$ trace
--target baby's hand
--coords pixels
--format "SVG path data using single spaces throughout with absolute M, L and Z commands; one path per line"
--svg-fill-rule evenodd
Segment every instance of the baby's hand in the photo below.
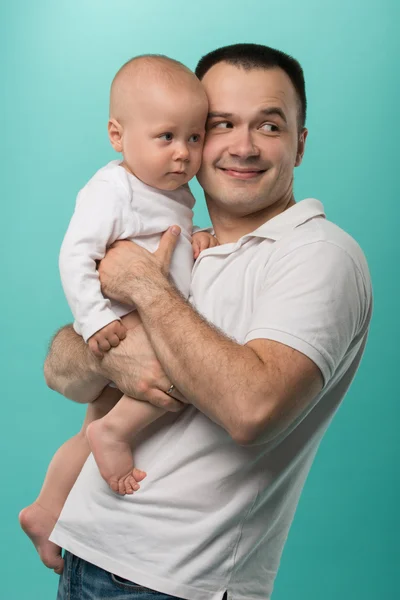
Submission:
M 88 344 L 90 349 L 97 358 L 103 358 L 105 352 L 109 351 L 113 347 L 117 347 L 121 341 L 126 337 L 126 328 L 122 325 L 120 321 L 117 320 L 110 323 L 98 331 L 88 339 Z
M 212 235 L 208 232 L 204 231 L 200 231 L 193 234 L 192 239 L 192 245 L 194 257 L 195 261 L 202 250 L 220 245 L 219 244 L 218 240 Z

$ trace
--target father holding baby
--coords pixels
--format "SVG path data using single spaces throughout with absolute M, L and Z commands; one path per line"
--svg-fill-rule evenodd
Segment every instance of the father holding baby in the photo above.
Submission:
M 70 326 L 60 330 L 53 342 L 44 368 L 48 385 L 74 400 L 97 396 L 110 379 L 127 395 L 170 411 L 139 434 L 134 449 L 135 464 L 148 473 L 136 494 L 121 496 L 113 493 L 101 477 L 92 456 L 88 459 L 68 498 L 50 540 L 67 550 L 59 591 L 59 600 L 87 598 L 220 600 L 225 596 L 237 600 L 270 599 L 281 554 L 305 480 L 321 439 L 355 375 L 365 347 L 372 307 L 371 283 L 364 255 L 353 239 L 326 219 L 321 202 L 312 198 L 296 203 L 293 196 L 293 169 L 301 163 L 306 144 L 306 96 L 302 70 L 297 61 L 274 49 L 249 43 L 220 48 L 202 58 L 196 71 L 208 95 L 209 110 L 202 165 L 199 174 L 218 245 L 202 251 L 193 268 L 189 303 L 179 294 L 167 275 L 180 228 L 167 230 L 155 255 L 129 242 L 117 242 L 99 266 L 104 294 L 120 302 L 136 306 L 142 322 L 127 330 L 126 338 L 99 361 Z

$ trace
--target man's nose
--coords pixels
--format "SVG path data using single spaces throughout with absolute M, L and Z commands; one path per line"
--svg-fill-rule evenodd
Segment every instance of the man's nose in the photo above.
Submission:
M 174 148 L 174 152 L 173 156 L 174 160 L 181 160 L 186 161 L 189 159 L 190 153 L 189 155 L 189 150 L 186 143 L 180 142 L 176 144 Z
M 234 136 L 231 137 L 229 151 L 231 155 L 238 156 L 242 158 L 248 158 L 252 156 L 259 156 L 260 152 L 259 148 L 254 142 L 252 132 L 247 129 L 243 129 L 236 131 Z

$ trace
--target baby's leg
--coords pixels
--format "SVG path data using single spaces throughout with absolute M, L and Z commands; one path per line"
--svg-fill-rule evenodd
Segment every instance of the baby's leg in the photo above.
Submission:
M 43 486 L 37 499 L 34 503 L 21 511 L 19 518 L 21 526 L 34 544 L 44 564 L 58 573 L 62 572 L 63 564 L 59 547 L 48 540 L 51 532 L 58 518 L 65 501 L 84 463 L 90 452 L 86 437 L 86 429 L 89 423 L 104 416 L 115 404 L 122 394 L 118 390 L 107 387 L 102 393 L 97 400 L 89 404 L 82 429 L 78 434 L 66 442 L 56 453 L 49 466 Z M 143 479 L 139 471 L 135 474 L 138 480 Z
M 111 411 L 104 417 L 91 423 L 87 428 L 87 437 L 101 475 L 113 491 L 122 495 L 131 494 L 139 488 L 133 463 L 132 448 L 132 443 L 134 435 L 165 413 L 165 411 L 146 402 L 142 402 L 124 395 Z
M 91 449 L 102 476 L 114 492 L 122 495 L 133 493 L 137 488 L 137 482 L 134 469 L 131 445 L 135 434 L 166 412 L 145 402 L 139 401 L 124 395 L 116 406 L 103 418 L 90 424 L 87 430 L 87 435 Z M 140 318 L 137 311 L 133 311 L 122 318 L 123 325 L 128 329 L 133 329 L 141 323 Z

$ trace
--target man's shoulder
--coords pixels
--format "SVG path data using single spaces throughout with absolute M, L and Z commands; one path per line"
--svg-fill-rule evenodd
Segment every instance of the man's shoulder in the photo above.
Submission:
M 346 231 L 331 221 L 322 216 L 318 216 L 307 221 L 287 232 L 281 239 L 276 242 L 274 256 L 276 261 L 288 254 L 298 252 L 303 247 L 311 245 L 319 255 L 323 254 L 336 255 L 339 263 L 345 254 L 363 273 L 368 273 L 367 262 L 363 251 L 357 241 Z

